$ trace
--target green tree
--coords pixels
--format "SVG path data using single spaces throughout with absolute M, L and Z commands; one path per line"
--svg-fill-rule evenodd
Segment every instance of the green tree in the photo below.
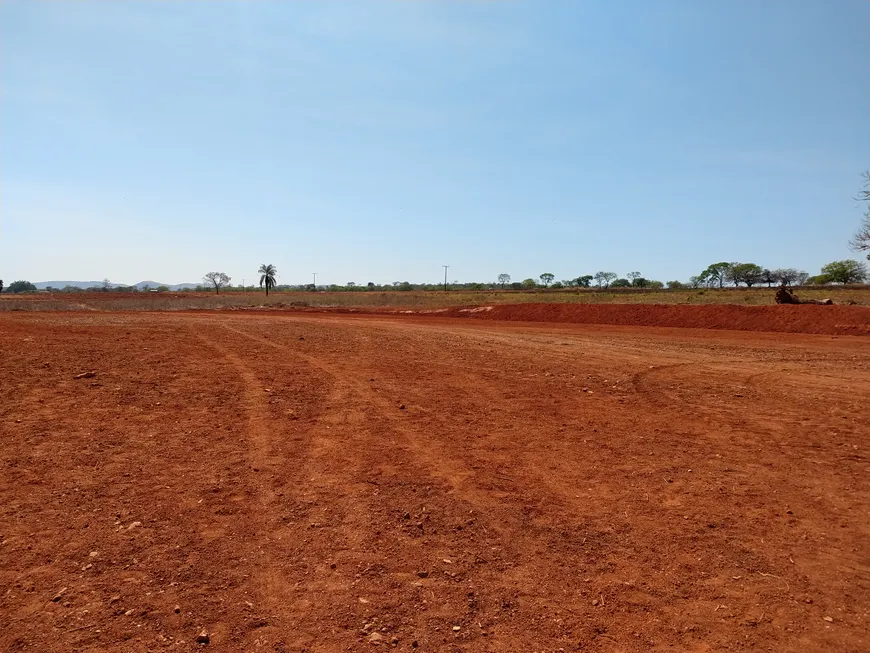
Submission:
M 633 282 L 625 278 L 619 278 L 610 283 L 610 287 L 614 288 L 618 288 L 631 287 Z
M 762 270 L 761 281 L 767 284 L 770 288 L 772 284 L 776 281 L 776 277 L 773 271 L 766 268 Z
M 555 277 L 552 273 L 547 272 L 540 275 L 539 277 L 545 288 L 548 287 Z
M 532 289 L 537 287 L 537 284 L 534 279 L 530 278 L 528 278 L 524 280 L 523 279 L 522 286 L 524 289 Z
M 35 285 L 28 281 L 22 280 L 11 282 L 8 287 L 7 292 L 15 293 L 28 292 L 35 292 L 37 289 Z
M 668 281 L 666 285 L 668 289 L 673 289 L 675 290 L 684 288 L 684 284 L 677 280 L 673 280 L 675 281 Z
M 504 273 L 498 275 L 498 282 L 503 290 L 505 285 L 511 282 L 511 275 Z
M 277 268 L 271 264 L 262 264 L 258 270 L 258 274 L 260 274 L 260 287 L 265 287 L 267 298 L 270 290 L 276 285 Z
M 727 262 L 721 262 L 712 264 L 701 273 L 700 277 L 701 281 L 710 287 L 714 287 L 718 286 L 720 288 L 724 287 L 726 276 L 732 264 Z
M 216 291 L 218 295 L 220 288 L 229 285 L 231 278 L 223 272 L 210 272 L 203 276 L 204 281 L 213 285 Z M 144 291 L 146 288 L 143 288 Z
M 618 276 L 616 273 L 612 272 L 599 271 L 593 277 L 599 287 L 607 288 Z
M 829 263 L 821 268 L 822 275 L 828 278 L 830 282 L 844 284 L 859 283 L 865 281 L 869 275 L 865 265 L 855 260 L 843 260 Z
M 743 282 L 749 288 L 763 280 L 763 274 L 764 270 L 758 265 L 753 263 L 735 263 L 730 266 L 726 273 L 726 278 L 736 286 Z
M 590 287 L 592 280 L 594 279 L 593 275 L 582 275 L 573 280 L 576 286 L 586 288 Z
M 638 271 L 633 271 L 629 273 L 625 276 L 632 282 L 632 286 L 637 284 L 634 284 L 635 280 L 642 278 L 642 274 Z

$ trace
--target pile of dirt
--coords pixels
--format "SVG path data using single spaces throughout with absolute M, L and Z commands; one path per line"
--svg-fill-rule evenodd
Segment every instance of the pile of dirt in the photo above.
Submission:
M 471 312 L 466 309 L 453 309 L 441 314 L 447 316 L 494 320 L 665 327 L 841 335 L 870 335 L 870 308 L 853 306 L 782 305 L 768 306 L 633 304 L 505 304 L 490 307 L 486 310 Z

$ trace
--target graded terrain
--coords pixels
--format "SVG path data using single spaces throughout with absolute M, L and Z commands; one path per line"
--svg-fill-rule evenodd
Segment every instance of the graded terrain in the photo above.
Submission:
M 48 312 L 0 314 L 0 650 L 5 651 L 426 651 L 870 651 L 870 337 L 533 323 L 412 316 L 366 316 L 309 314 Z

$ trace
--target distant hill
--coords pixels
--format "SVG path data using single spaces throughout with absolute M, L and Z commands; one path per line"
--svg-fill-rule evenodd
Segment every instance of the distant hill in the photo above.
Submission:
M 50 287 L 58 289 L 62 289 L 66 286 L 71 286 L 80 288 L 101 287 L 103 282 L 99 281 L 70 281 L 56 280 L 54 281 L 35 282 L 34 284 L 37 289 L 44 289 Z M 116 284 L 112 284 L 112 288 L 116 286 Z
M 140 290 L 146 286 L 152 289 L 165 285 L 171 290 L 191 289 L 196 287 L 197 284 L 188 283 L 176 284 L 169 284 L 152 281 L 142 281 L 133 285 Z
M 82 281 L 57 280 L 53 281 L 34 282 L 37 289 L 44 289 L 48 287 L 56 289 L 61 289 L 67 286 L 71 286 L 79 288 L 83 288 L 102 287 L 102 281 Z M 133 285 L 140 290 L 146 286 L 155 289 L 159 286 L 163 285 L 167 286 L 170 290 L 190 289 L 195 288 L 197 284 L 188 283 L 176 284 L 165 284 L 153 281 L 143 281 Z M 110 283 L 110 287 L 114 288 L 121 287 L 126 287 L 126 284 L 122 284 Z

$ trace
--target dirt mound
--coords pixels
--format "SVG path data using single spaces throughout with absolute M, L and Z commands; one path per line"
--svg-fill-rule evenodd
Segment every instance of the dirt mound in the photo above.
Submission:
M 665 327 L 841 335 L 870 335 L 870 307 L 849 306 L 783 305 L 770 306 L 627 304 L 507 304 L 493 306 L 488 310 L 476 312 L 454 308 L 442 315 L 495 320 Z

